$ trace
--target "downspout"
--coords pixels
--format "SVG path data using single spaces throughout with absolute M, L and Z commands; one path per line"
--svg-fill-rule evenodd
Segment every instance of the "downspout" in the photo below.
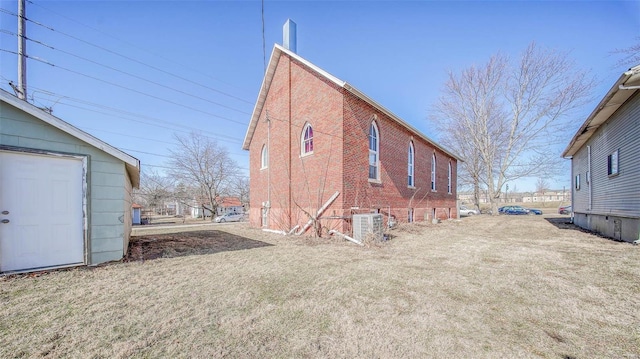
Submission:
M 265 223 L 267 228 L 269 227 L 270 211 L 271 204 L 270 199 L 271 186 L 270 175 L 271 166 L 270 163 L 271 152 L 270 145 L 270 131 L 271 123 L 269 118 L 268 111 L 264 111 L 266 112 L 266 118 L 268 129 L 267 128 L 268 133 L 267 140 L 267 175 L 268 179 L 267 190 L 267 197 L 266 210 L 267 214 L 266 223 Z
M 288 174 L 289 179 L 288 192 L 288 228 L 292 228 L 292 191 L 291 187 L 292 173 L 292 137 L 291 139 L 292 131 L 292 115 L 291 117 L 292 106 L 291 102 L 292 98 L 292 75 L 291 64 L 292 60 L 290 56 L 288 61 L 289 69 L 289 86 L 288 117 L 288 128 L 289 132 L 288 134 L 289 140 L 288 167 L 289 165 Z
M 571 208 L 572 208 L 571 212 L 571 216 L 570 223 L 574 223 L 575 204 L 574 204 L 576 193 L 575 175 L 574 172 L 574 159 L 572 156 L 571 161 L 571 191 Z
M 592 194 L 591 175 L 591 145 L 587 146 L 587 156 L 588 154 L 587 162 L 588 160 L 587 167 L 587 173 L 586 178 L 588 186 L 588 210 L 591 211 L 592 209 Z

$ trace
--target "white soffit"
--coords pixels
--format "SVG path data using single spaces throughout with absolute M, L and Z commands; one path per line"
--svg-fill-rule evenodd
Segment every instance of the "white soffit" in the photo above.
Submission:
M 606 123 L 613 114 L 631 97 L 640 89 L 640 64 L 623 73 L 578 130 L 561 156 L 567 158 L 573 156 L 586 143 L 602 124 Z

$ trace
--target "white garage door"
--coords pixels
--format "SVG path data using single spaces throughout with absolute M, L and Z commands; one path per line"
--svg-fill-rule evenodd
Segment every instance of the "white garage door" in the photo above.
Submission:
M 25 270 L 84 263 L 83 206 L 83 160 L 71 157 L 50 156 L 0 151 L 0 272 Z

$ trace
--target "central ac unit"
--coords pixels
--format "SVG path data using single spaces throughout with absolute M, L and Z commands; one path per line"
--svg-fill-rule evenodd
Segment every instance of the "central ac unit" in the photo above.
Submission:
M 383 219 L 382 214 L 377 214 L 374 213 L 370 214 L 353 214 L 353 237 L 357 240 L 362 241 L 368 238 L 379 241 L 383 239 Z

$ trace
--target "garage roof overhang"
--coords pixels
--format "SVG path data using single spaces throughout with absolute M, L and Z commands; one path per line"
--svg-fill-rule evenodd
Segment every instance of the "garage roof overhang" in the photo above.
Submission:
M 346 82 L 341 80 L 325 71 L 293 52 L 275 43 L 267 69 L 251 118 L 249 126 L 246 133 L 242 149 L 248 150 L 261 113 L 266 101 L 267 95 L 281 55 L 285 54 L 302 63 L 318 74 L 362 100 L 368 103 L 375 108 L 386 115 L 405 128 L 419 137 L 428 142 L 458 161 L 464 161 L 458 156 L 449 151 L 385 108 L 362 92 L 352 86 Z
M 59 118 L 48 113 L 26 101 L 21 100 L 9 93 L 0 89 L 0 100 L 39 119 L 48 124 L 80 140 L 85 142 L 94 147 L 99 149 L 124 162 L 133 187 L 138 188 L 140 183 L 140 161 L 136 158 L 77 128 Z
M 591 137 L 620 107 L 640 89 L 640 64 L 623 73 L 589 116 L 576 133 L 567 147 L 563 152 L 562 157 L 568 158 L 573 156 Z

